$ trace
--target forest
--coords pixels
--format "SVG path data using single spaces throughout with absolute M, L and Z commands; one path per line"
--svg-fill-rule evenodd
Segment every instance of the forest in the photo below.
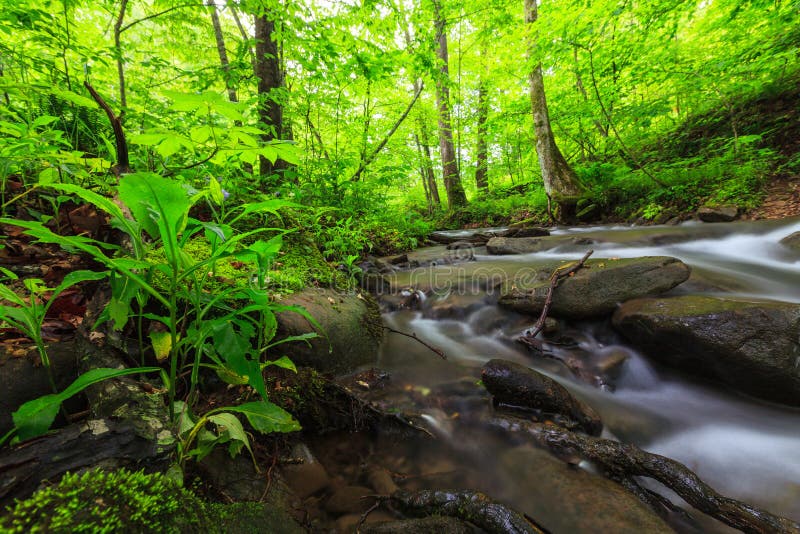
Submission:
M 800 437 L 800 366 L 800 1 L 775 0 L 0 0 L 0 386 L 0 532 L 490 532 L 800 532 Z

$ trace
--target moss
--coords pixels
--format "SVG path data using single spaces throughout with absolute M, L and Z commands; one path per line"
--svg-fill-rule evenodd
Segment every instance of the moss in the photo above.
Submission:
M 17 503 L 0 522 L 0 531 L 11 533 L 44 532 L 112 532 L 116 531 L 137 532 L 195 532 L 205 522 L 203 502 L 193 494 L 161 474 L 145 474 L 141 472 L 92 470 L 81 474 L 66 474 L 58 484 L 38 491 L 31 498 Z
M 344 274 L 334 269 L 326 262 L 316 246 L 302 234 L 289 234 L 273 265 L 266 275 L 267 290 L 276 293 L 293 293 L 309 286 L 340 287 L 347 287 L 348 281 Z M 243 288 L 248 287 L 256 271 L 255 262 L 230 258 L 225 258 L 214 263 L 207 271 L 210 275 L 203 280 L 204 290 L 215 293 L 227 288 L 236 287 Z M 203 238 L 196 238 L 185 244 L 182 251 L 196 262 L 204 261 L 211 257 L 212 252 L 210 244 Z M 162 247 L 150 250 L 145 259 L 153 265 L 167 265 Z M 163 273 L 156 271 L 152 283 L 159 291 L 166 291 L 168 286 L 167 279 Z

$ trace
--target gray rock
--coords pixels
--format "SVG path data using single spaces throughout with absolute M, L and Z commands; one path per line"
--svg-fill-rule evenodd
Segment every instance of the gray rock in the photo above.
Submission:
M 635 345 L 663 363 L 724 383 L 740 391 L 765 399 L 800 407 L 800 305 L 780 302 L 756 302 L 701 296 L 682 296 L 668 299 L 641 299 L 627 302 L 617 310 L 613 317 L 613 326 Z
M 708 206 L 704 206 L 699 208 L 696 214 L 699 220 L 706 222 L 730 222 L 736 219 L 738 215 L 738 208 L 735 206 L 720 206 L 714 207 Z
M 510 501 L 519 511 L 527 514 L 551 532 L 606 532 L 638 534 L 642 532 L 653 533 L 669 533 L 673 532 L 665 523 L 634 496 L 618 484 L 602 477 L 564 463 L 545 451 L 527 446 L 523 446 L 504 453 L 500 461 L 504 472 L 511 479 L 505 485 L 510 493 L 526 496 L 519 502 Z
M 539 227 L 521 226 L 523 227 L 516 227 L 510 228 L 506 236 L 498 236 L 501 237 L 511 237 L 515 238 L 534 237 L 538 237 L 549 236 L 550 234 L 549 230 Z
M 277 313 L 278 325 L 276 340 L 311 332 L 317 332 L 319 337 L 303 342 L 283 343 L 271 351 L 271 360 L 283 355 L 289 356 L 296 365 L 312 367 L 322 372 L 345 373 L 353 370 L 362 365 L 375 363 L 379 346 L 383 335 L 383 328 L 378 306 L 370 295 L 366 294 L 360 296 L 352 293 L 337 292 L 331 289 L 314 288 L 291 295 L 281 301 L 282 305 L 302 306 L 323 328 L 317 329 L 303 316 L 294 312 Z
M 517 363 L 500 359 L 492 359 L 483 366 L 481 376 L 482 382 L 497 402 L 509 405 L 535 409 L 548 413 L 561 415 L 570 421 L 569 427 L 576 426 L 586 433 L 596 436 L 602 432 L 602 423 L 598 414 L 588 405 L 574 397 L 569 391 L 556 381 L 539 372 Z
M 649 257 L 622 259 L 602 259 L 590 260 L 572 276 L 562 279 L 554 292 L 550 314 L 555 317 L 570 318 L 582 318 L 603 316 L 614 311 L 618 304 L 639 297 L 659 294 L 669 290 L 686 280 L 690 274 L 690 268 L 675 257 Z M 529 283 L 523 280 L 508 283 L 502 288 L 499 305 L 518 312 L 538 315 L 544 307 L 550 281 L 537 277 Z
M 583 237 L 567 236 L 557 236 L 531 237 L 495 237 L 489 240 L 486 244 L 488 253 L 493 255 L 524 254 L 545 251 L 564 245 L 579 245 L 590 244 L 594 241 Z
M 780 240 L 780 244 L 790 249 L 795 252 L 800 253 L 800 231 L 791 234 L 787 236 Z

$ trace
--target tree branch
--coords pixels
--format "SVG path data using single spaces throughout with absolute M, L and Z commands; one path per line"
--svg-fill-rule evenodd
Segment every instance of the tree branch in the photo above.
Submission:
M 419 82 L 419 84 L 413 98 L 403 113 L 395 123 L 391 129 L 383 139 L 376 147 L 369 156 L 364 159 L 358 169 L 349 180 L 354 182 L 359 180 L 361 175 L 369 164 L 373 161 L 378 154 L 384 147 L 392 136 L 408 116 L 423 90 L 424 84 Z
M 131 171 L 129 160 L 128 148 L 123 128 L 120 119 L 97 91 L 91 85 L 88 81 L 84 81 L 84 85 L 92 97 L 105 112 L 109 119 L 112 127 L 115 138 L 117 162 L 111 169 L 117 177 L 123 174 L 130 173 Z

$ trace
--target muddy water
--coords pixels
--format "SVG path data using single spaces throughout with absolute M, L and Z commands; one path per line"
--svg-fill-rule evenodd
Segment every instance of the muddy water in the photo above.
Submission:
M 379 365 L 392 373 L 392 382 L 423 393 L 460 384 L 475 384 L 481 364 L 492 358 L 504 358 L 524 363 L 553 377 L 600 412 L 606 426 L 604 437 L 616 438 L 683 462 L 721 493 L 762 507 L 768 510 L 800 521 L 800 412 L 738 395 L 714 384 L 697 381 L 658 366 L 623 342 L 604 321 L 561 324 L 578 343 L 577 349 L 555 349 L 561 358 L 578 357 L 598 364 L 620 355 L 628 357 L 607 382 L 591 384 L 580 381 L 557 359 L 533 356 L 512 340 L 534 324 L 536 318 L 522 316 L 497 308 L 495 284 L 502 278 L 518 275 L 521 270 L 578 259 L 591 247 L 595 258 L 633 257 L 651 255 L 675 256 L 693 267 L 692 279 L 672 291 L 677 294 L 698 293 L 731 295 L 800 302 L 800 257 L 779 244 L 780 239 L 800 229 L 800 220 L 776 222 L 713 224 L 692 223 L 674 227 L 629 228 L 625 227 L 560 228 L 553 234 L 590 238 L 592 245 L 571 243 L 547 252 L 515 256 L 490 256 L 481 248 L 474 249 L 474 261 L 464 261 L 469 254 L 443 251 L 443 247 L 419 251 L 417 259 L 445 258 L 436 265 L 395 274 L 392 282 L 395 288 L 421 288 L 417 309 L 388 312 L 383 317 L 389 326 L 418 335 L 421 339 L 444 350 L 449 360 L 443 361 L 419 343 L 391 333 L 383 346 Z M 562 521 L 565 507 L 558 504 L 571 494 L 552 495 L 553 501 L 542 506 L 532 501 L 549 499 L 540 479 L 522 476 L 519 465 L 508 461 L 512 445 L 474 427 L 465 430 L 460 422 L 488 407 L 486 401 L 467 395 L 453 406 L 421 408 L 430 427 L 448 443 L 462 468 L 477 473 L 473 484 L 496 493 L 556 531 L 592 528 L 591 518 L 579 525 Z M 727 531 L 721 524 L 702 519 L 695 531 Z M 669 491 L 652 486 L 669 497 Z M 694 530 L 677 524 L 678 530 Z

